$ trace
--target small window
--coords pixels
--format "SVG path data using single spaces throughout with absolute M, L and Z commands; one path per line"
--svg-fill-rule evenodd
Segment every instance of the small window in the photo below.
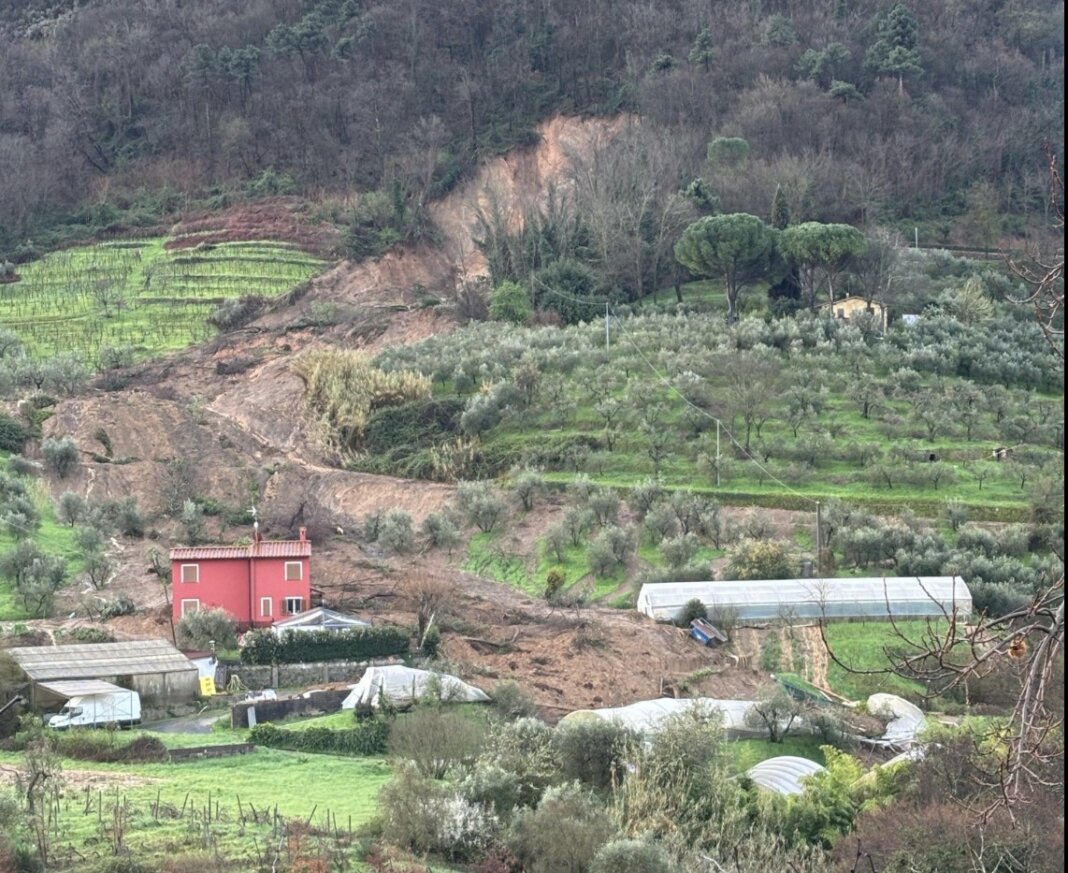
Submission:
M 844 320 L 845 318 L 845 309 L 843 308 L 838 308 L 837 311 L 837 317 Z
M 302 563 L 298 561 L 292 562 L 285 562 L 285 581 L 299 581 L 303 579 L 302 570 Z
M 200 610 L 200 603 L 199 599 L 182 599 L 180 605 L 181 617 L 199 612 Z
M 272 601 L 270 597 L 261 597 L 260 601 L 261 617 L 272 617 Z
M 181 581 L 184 583 L 199 583 L 199 564 L 183 564 L 181 567 Z
M 286 614 L 291 615 L 296 615 L 303 611 L 303 597 L 287 597 L 284 602 Z

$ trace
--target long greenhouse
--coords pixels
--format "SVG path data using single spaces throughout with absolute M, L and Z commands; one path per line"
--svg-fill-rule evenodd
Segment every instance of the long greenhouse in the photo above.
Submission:
M 865 578 L 713 581 L 674 583 L 648 583 L 642 586 L 637 601 L 638 611 L 659 621 L 676 621 L 683 615 L 685 604 L 696 599 L 702 601 L 714 623 L 717 616 L 752 622 L 834 619 L 838 620 L 940 617 L 954 615 L 965 620 L 972 612 L 972 597 L 967 585 L 958 576 L 933 576 L 929 577 L 869 577 Z

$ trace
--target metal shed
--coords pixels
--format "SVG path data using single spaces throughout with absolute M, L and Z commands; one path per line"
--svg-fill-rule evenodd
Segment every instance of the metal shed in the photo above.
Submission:
M 712 616 L 728 612 L 736 620 L 751 621 L 838 619 L 878 619 L 956 615 L 964 619 L 972 612 L 972 597 L 967 585 L 957 576 L 931 577 L 873 577 L 832 579 L 734 580 L 674 583 L 648 583 L 642 586 L 636 603 L 639 611 L 657 620 L 674 621 L 681 617 L 686 602 L 699 599 Z
M 152 705 L 192 701 L 196 697 L 198 689 L 198 669 L 168 641 L 157 639 L 142 641 L 10 648 L 8 652 L 29 680 L 31 705 L 38 706 L 40 693 L 47 686 L 51 690 L 61 683 L 77 680 L 104 680 L 138 692 L 145 703 Z

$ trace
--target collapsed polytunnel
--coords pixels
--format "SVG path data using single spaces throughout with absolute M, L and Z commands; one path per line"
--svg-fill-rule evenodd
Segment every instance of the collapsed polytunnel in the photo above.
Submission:
M 443 702 L 485 702 L 491 700 L 484 692 L 452 675 L 412 668 L 401 665 L 370 666 L 342 703 L 342 709 L 352 709 L 361 704 L 367 704 L 377 708 L 384 700 L 395 706 L 407 706 L 433 690 Z

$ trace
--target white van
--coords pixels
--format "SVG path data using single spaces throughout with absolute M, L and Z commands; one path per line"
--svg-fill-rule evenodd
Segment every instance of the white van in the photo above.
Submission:
M 79 726 L 91 726 L 102 727 L 109 724 L 117 724 L 120 728 L 141 724 L 141 701 L 138 693 L 113 686 L 114 690 L 93 693 L 70 697 L 59 713 L 51 717 L 47 723 L 50 728 L 61 730 Z

